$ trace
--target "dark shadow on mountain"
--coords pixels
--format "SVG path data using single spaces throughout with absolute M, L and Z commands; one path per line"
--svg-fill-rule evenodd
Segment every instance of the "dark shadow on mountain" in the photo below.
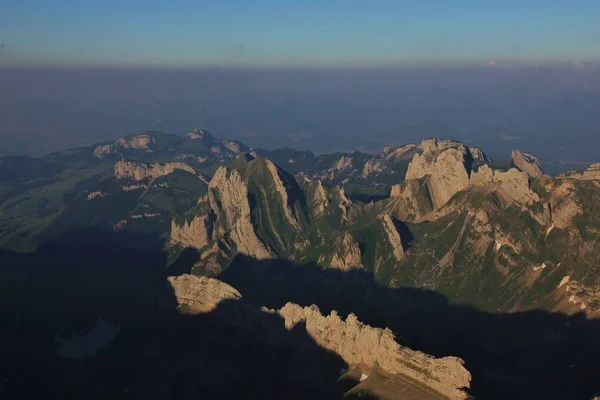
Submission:
M 0 305 L 0 355 L 0 399 L 44 398 L 79 399 L 283 399 L 339 399 L 344 389 L 336 382 L 342 368 L 348 368 L 340 357 L 319 347 L 300 324 L 288 331 L 280 315 L 262 311 L 260 307 L 238 301 L 223 301 L 212 312 L 201 315 L 190 315 L 177 311 L 173 290 L 166 280 L 169 273 L 186 272 L 195 253 L 184 251 L 168 271 L 162 239 L 155 235 L 107 232 L 100 229 L 84 229 L 66 233 L 43 245 L 34 253 L 0 252 L 0 289 L 3 299 Z M 97 356 L 78 359 L 57 357 L 60 342 L 87 335 L 99 318 L 119 326 L 120 330 L 109 345 L 98 349 Z
M 571 316 L 538 310 L 508 314 L 497 314 L 481 311 L 469 306 L 450 304 L 444 296 L 436 292 L 411 288 L 384 288 L 374 281 L 372 274 L 361 270 L 342 271 L 335 269 L 324 269 L 316 264 L 297 265 L 287 260 L 256 260 L 240 255 L 235 258 L 229 267 L 219 278 L 238 289 L 246 300 L 272 308 L 279 308 L 289 301 L 305 306 L 316 304 L 324 314 L 336 309 L 342 317 L 353 312 L 362 322 L 379 327 L 388 327 L 395 332 L 401 344 L 437 356 L 456 356 L 462 358 L 473 377 L 471 393 L 478 399 L 590 399 L 593 394 L 600 391 L 600 362 L 600 321 L 587 319 L 583 314 Z
M 168 276 L 177 276 L 185 274 L 190 274 L 193 266 L 199 259 L 199 250 L 192 248 L 185 248 L 178 257 L 173 263 L 169 265 L 168 270 Z
M 406 223 L 395 218 L 393 218 L 393 222 L 397 230 L 400 235 L 402 246 L 405 251 L 409 249 L 414 239 L 413 235 Z

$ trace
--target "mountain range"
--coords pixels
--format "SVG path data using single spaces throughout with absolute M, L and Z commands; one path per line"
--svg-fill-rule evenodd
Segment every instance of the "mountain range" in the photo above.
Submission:
M 291 398 L 290 385 L 308 391 L 297 398 L 364 395 L 380 398 L 589 398 L 599 389 L 591 377 L 598 373 L 600 298 L 600 163 L 556 176 L 545 175 L 536 156 L 514 150 L 510 160 L 492 161 L 482 149 L 442 138 L 424 138 L 420 143 L 386 147 L 378 155 L 359 152 L 319 154 L 291 149 L 253 149 L 238 141 L 220 139 L 199 128 L 184 136 L 149 131 L 90 146 L 50 154 L 41 158 L 7 156 L 0 158 L 0 253 L 3 291 L 10 299 L 0 310 L 13 325 L 12 339 L 25 345 L 21 329 L 34 337 L 83 332 L 100 316 L 125 327 L 103 357 L 112 366 L 143 354 L 153 374 L 162 374 L 169 344 L 179 336 L 165 328 L 167 322 L 187 331 L 193 326 L 200 341 L 220 343 L 236 365 L 252 364 L 259 353 L 277 355 L 272 346 L 293 349 L 286 361 L 265 361 L 265 374 L 272 378 L 280 362 L 291 364 L 279 393 L 266 393 L 254 374 L 223 366 L 226 378 L 201 384 L 189 375 L 184 384 L 199 387 L 212 398 L 226 397 L 216 383 L 242 379 L 236 389 L 253 387 L 255 398 Z M 201 366 L 189 367 L 190 358 L 170 360 L 171 373 L 209 370 L 215 366 L 207 357 L 211 350 L 193 348 Z M 134 334 L 150 331 L 141 349 L 123 353 Z M 323 348 L 341 359 L 322 361 L 327 370 L 310 372 Z M 169 379 L 155 383 L 162 391 L 180 387 Z M 205 328 L 207 321 L 225 330 L 219 335 Z M 243 352 L 233 345 L 238 339 L 252 344 Z M 140 377 L 136 391 L 143 390 L 148 381 Z M 52 353 L 57 345 L 49 342 L 44 351 Z M 98 372 L 96 362 L 89 361 L 89 371 Z M 16 389 L 23 383 L 13 374 Z M 345 389 L 340 381 L 353 382 Z

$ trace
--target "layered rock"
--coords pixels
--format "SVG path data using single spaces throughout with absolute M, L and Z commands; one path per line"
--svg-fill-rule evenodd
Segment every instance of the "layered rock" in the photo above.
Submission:
M 105 144 L 95 147 L 94 152 L 94 156 L 101 159 L 107 155 L 117 153 L 122 150 L 127 149 L 132 149 L 143 150 L 147 152 L 151 152 L 150 145 L 155 142 L 154 138 L 146 133 L 126 138 L 125 137 L 117 139 L 114 144 Z
M 386 146 L 383 152 L 366 161 L 362 171 L 362 177 L 367 178 L 372 175 L 380 174 L 390 167 L 390 165 L 401 160 L 403 160 L 410 156 L 416 147 L 414 144 L 410 144 L 402 146 L 394 147 L 390 146 Z
M 116 179 L 128 178 L 137 181 L 141 181 L 147 179 L 154 179 L 168 175 L 178 170 L 185 171 L 196 176 L 196 171 L 190 166 L 184 163 L 179 162 L 167 163 L 159 163 L 147 164 L 147 163 L 123 160 L 116 162 L 114 169 Z
M 279 169 L 274 163 L 269 160 L 265 159 L 266 166 L 271 176 L 271 178 L 275 186 L 275 190 L 282 202 L 282 207 L 285 217 L 292 226 L 298 227 L 298 223 L 293 215 L 288 203 L 289 203 L 289 197 L 286 189 L 279 175 Z
M 404 257 L 404 249 L 402 243 L 402 239 L 390 215 L 385 213 L 378 216 L 378 219 L 382 221 L 383 225 L 384 232 L 387 239 L 393 249 L 393 256 L 396 261 L 400 262 Z
M 511 158 L 512 165 L 521 171 L 526 173 L 530 176 L 534 178 L 538 178 L 544 175 L 543 170 L 542 170 L 538 159 L 532 155 L 527 153 L 524 153 L 518 150 L 514 150 L 512 153 Z
M 475 147 L 471 147 L 469 148 L 473 158 L 473 162 L 478 161 L 482 163 L 490 163 L 493 161 L 479 148 Z
M 225 321 L 235 325 L 262 341 L 279 343 L 283 342 L 293 346 L 303 346 L 302 338 L 288 333 L 302 323 L 308 335 L 321 347 L 337 354 L 350 366 L 362 365 L 378 369 L 388 375 L 402 377 L 410 382 L 414 381 L 450 399 L 467 399 L 464 389 L 470 387 L 471 375 L 464 367 L 464 363 L 461 359 L 454 357 L 435 358 L 423 353 L 400 346 L 389 329 L 374 328 L 360 322 L 355 315 L 351 313 L 344 321 L 334 310 L 329 316 L 323 316 L 317 306 L 301 307 L 292 303 L 287 304 L 279 310 L 260 309 L 252 304 L 245 302 L 237 290 L 222 282 L 210 278 L 185 275 L 169 278 L 178 305 L 189 313 L 204 313 L 216 310 L 220 303 L 226 300 L 234 303 L 215 315 Z M 276 315 L 282 318 L 285 330 L 274 324 L 270 315 Z
M 565 178 L 585 180 L 600 180 L 600 163 L 595 163 L 582 172 L 568 172 L 563 174 L 558 177 L 560 178 Z
M 248 187 L 238 170 L 229 171 L 226 167 L 220 167 L 216 172 L 209 184 L 209 188 L 208 199 L 212 210 L 217 216 L 217 224 L 220 236 L 227 233 L 239 252 L 258 258 L 267 258 L 271 257 L 271 253 L 261 241 L 256 234 L 250 218 L 251 212 L 248 197 Z
M 353 236 L 349 232 L 345 232 L 343 236 L 335 241 L 330 247 L 331 251 L 333 252 L 330 258 L 326 255 L 321 256 L 318 262 L 322 265 L 330 266 L 345 271 L 356 268 L 362 268 L 362 257 L 359 244 Z
M 172 221 L 170 240 L 172 245 L 173 244 L 179 245 L 185 248 L 191 248 L 202 249 L 210 244 L 213 238 L 213 234 L 214 214 L 210 213 L 206 215 L 196 216 L 190 221 L 186 221 L 181 225 L 177 224 L 175 220 Z
M 419 147 L 423 152 L 414 156 L 407 169 L 406 180 L 419 179 L 427 176 L 427 185 L 435 207 L 438 208 L 444 205 L 453 196 L 460 191 L 465 189 L 469 184 L 470 165 L 472 162 L 472 157 L 467 147 L 459 143 L 452 141 L 441 140 L 434 138 L 424 140 Z
M 328 316 L 323 316 L 317 306 L 303 307 L 292 303 L 288 303 L 277 312 L 285 321 L 285 325 L 288 330 L 292 329 L 298 324 L 304 324 L 309 335 L 322 347 L 334 352 L 342 357 L 350 366 L 361 365 L 376 367 L 385 374 L 395 376 L 399 375 L 410 378 L 451 399 L 464 399 L 468 398 L 463 389 L 470 387 L 471 375 L 465 368 L 463 361 L 456 357 L 446 357 L 439 359 L 401 346 L 397 343 L 393 334 L 389 329 L 374 328 L 360 322 L 355 315 L 351 314 L 344 320 L 334 311 Z
M 486 164 L 471 174 L 471 181 L 473 185 L 487 185 L 494 184 L 490 187 L 501 195 L 505 200 L 525 205 L 531 204 L 540 200 L 539 196 L 530 188 L 530 177 L 527 173 L 520 171 L 513 167 L 507 171 L 494 170 Z
M 184 275 L 168 278 L 170 286 L 173 289 L 175 298 L 179 306 L 184 306 L 187 312 L 194 313 L 206 313 L 214 310 L 221 301 L 228 300 L 234 300 L 241 299 L 241 294 L 234 288 L 218 280 L 202 276 L 195 276 L 184 274 Z

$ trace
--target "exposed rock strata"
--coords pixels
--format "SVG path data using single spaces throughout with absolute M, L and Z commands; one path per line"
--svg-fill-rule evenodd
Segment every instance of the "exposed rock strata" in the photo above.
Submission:
M 542 170 L 538 159 L 532 155 L 527 153 L 524 153 L 518 150 L 514 150 L 511 156 L 511 160 L 514 167 L 534 178 L 540 177 L 544 175 L 543 170 Z
M 182 225 L 178 225 L 173 219 L 171 229 L 171 244 L 178 244 L 183 247 L 201 249 L 209 245 L 213 238 L 213 222 L 214 217 L 211 213 L 207 215 L 197 216 L 190 222 L 185 221 Z
M 453 196 L 460 191 L 466 188 L 469 184 L 469 174 L 468 165 L 472 159 L 469 150 L 464 145 L 451 141 L 443 141 L 436 139 L 425 139 L 419 147 L 424 151 L 420 154 L 416 154 L 409 165 L 407 170 L 406 179 L 416 179 L 427 177 L 427 185 L 435 207 L 438 208 L 442 206 Z
M 220 167 L 216 172 L 209 184 L 209 198 L 210 206 L 217 216 L 217 224 L 219 228 L 219 234 L 229 233 L 231 239 L 236 246 L 238 251 L 251 256 L 259 258 L 267 258 L 271 257 L 271 253 L 260 240 L 256 234 L 250 218 L 251 212 L 248 197 L 248 189 L 247 184 L 237 170 L 228 171 L 226 167 Z
M 404 257 L 404 250 L 401 237 L 390 215 L 385 213 L 377 217 L 382 221 L 385 234 L 389 242 L 393 249 L 393 256 L 396 261 L 400 262 Z
M 406 158 L 416 146 L 412 144 L 395 147 L 390 146 L 386 146 L 383 152 L 368 160 L 365 164 L 362 171 L 362 177 L 367 178 L 371 175 L 375 175 L 384 172 L 388 168 L 390 164 Z
M 226 284 L 211 278 L 185 275 L 168 279 L 174 291 L 177 303 L 190 313 L 205 313 L 215 310 L 220 302 L 227 300 L 233 301 L 241 307 L 229 307 L 227 312 L 221 312 L 217 315 L 227 322 L 236 325 L 260 340 L 273 342 L 285 341 L 294 346 L 302 346 L 299 336 L 286 334 L 274 328 L 268 314 L 274 314 L 283 318 L 285 327 L 288 332 L 298 325 L 303 324 L 307 332 L 318 345 L 339 355 L 351 366 L 364 365 L 378 369 L 388 375 L 404 377 L 413 380 L 450 399 L 467 399 L 464 389 L 470 386 L 471 376 L 461 359 L 454 357 L 435 358 L 423 353 L 400 346 L 389 329 L 374 328 L 360 322 L 355 315 L 351 313 L 344 321 L 335 311 L 324 317 L 316 306 L 302 307 L 292 303 L 287 304 L 279 310 L 260 309 L 244 301 L 238 291 Z
M 136 181 L 141 181 L 147 179 L 154 179 L 171 174 L 177 170 L 183 170 L 196 176 L 196 171 L 190 166 L 184 163 L 179 162 L 167 163 L 157 163 L 149 164 L 145 163 L 122 160 L 116 163 L 114 169 L 116 179 L 127 178 L 133 179 Z

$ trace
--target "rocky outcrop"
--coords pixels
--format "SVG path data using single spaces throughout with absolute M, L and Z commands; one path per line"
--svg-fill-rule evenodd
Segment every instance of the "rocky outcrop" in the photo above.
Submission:
M 143 150 L 147 152 L 151 152 L 150 145 L 155 142 L 154 138 L 147 134 L 142 134 L 130 137 L 125 137 L 117 139 L 114 144 L 105 144 L 95 147 L 93 154 L 96 157 L 101 159 L 110 154 L 114 154 L 126 149 L 132 149 Z
M 426 183 L 421 180 L 408 180 L 399 185 L 392 185 L 390 197 L 391 197 L 390 206 L 396 215 L 399 215 L 401 219 L 418 219 L 433 210 L 433 205 L 427 191 Z
M 239 252 L 258 258 L 271 258 L 271 253 L 260 240 L 256 234 L 250 218 L 251 212 L 248 197 L 248 187 L 238 170 L 229 171 L 226 167 L 220 167 L 216 172 L 209 184 L 209 200 L 210 206 L 217 217 L 217 225 L 219 228 L 219 234 L 222 235 L 227 232 Z
M 336 172 L 346 171 L 347 170 L 352 169 L 352 157 L 342 156 L 336 163 L 333 167 L 333 171 Z
M 234 288 L 215 279 L 185 275 L 168 279 L 175 295 L 177 303 L 186 313 L 205 313 L 213 311 L 225 300 L 233 302 L 215 315 L 228 323 L 235 325 L 260 340 L 272 343 L 286 343 L 293 346 L 304 346 L 301 336 L 289 334 L 296 327 L 301 324 L 312 339 L 321 347 L 337 354 L 350 366 L 362 365 L 378 369 L 385 374 L 392 376 L 398 376 L 425 386 L 431 390 L 450 399 L 467 399 L 464 389 L 470 386 L 471 376 L 461 359 L 454 357 L 435 358 L 423 353 L 400 346 L 389 329 L 374 328 L 360 322 L 355 315 L 351 314 L 344 320 L 334 310 L 329 316 L 323 316 L 317 306 L 303 307 L 290 303 L 278 310 L 260 309 L 256 306 L 246 302 Z M 273 324 L 272 314 L 283 318 L 284 330 Z
M 519 170 L 526 173 L 533 178 L 537 178 L 543 176 L 544 174 L 542 170 L 538 159 L 532 155 L 527 153 L 524 153 L 518 150 L 514 150 L 512 153 L 511 158 L 512 165 Z
M 560 175 L 559 178 L 566 178 L 584 180 L 600 180 L 600 163 L 594 163 L 588 168 L 582 172 L 571 171 Z
M 228 300 L 234 300 L 241 299 L 241 295 L 237 290 L 223 282 L 218 280 L 202 276 L 195 276 L 184 274 L 184 275 L 168 278 L 170 286 L 173 289 L 175 298 L 178 306 L 183 306 L 188 313 L 206 313 L 214 310 L 221 301 Z
M 209 214 L 195 217 L 190 221 L 184 221 L 182 225 L 177 224 L 175 220 L 172 221 L 170 240 L 172 245 L 179 245 L 185 248 L 191 248 L 202 249 L 210 244 L 213 238 L 213 234 L 214 214 L 210 213 Z
M 184 163 L 179 162 L 167 163 L 160 163 L 146 164 L 148 163 L 121 160 L 115 164 L 114 170 L 116 179 L 128 178 L 137 181 L 141 181 L 147 179 L 155 179 L 159 177 L 168 175 L 178 170 L 182 170 L 194 175 L 196 175 L 196 171 L 190 166 Z
M 404 250 L 401 237 L 390 215 L 385 213 L 378 216 L 378 219 L 382 221 L 384 232 L 387 239 L 393 249 L 393 256 L 396 261 L 400 262 L 404 257 Z
M 371 327 L 360 322 L 355 315 L 351 313 L 344 321 L 334 310 L 329 316 L 323 316 L 317 306 L 303 307 L 292 303 L 288 303 L 277 312 L 285 321 L 285 325 L 288 330 L 292 329 L 298 324 L 304 324 L 309 335 L 322 347 L 334 352 L 342 357 L 350 366 L 361 365 L 376 367 L 385 374 L 408 377 L 451 399 L 464 399 L 468 398 L 463 389 L 470 387 L 471 375 L 464 367 L 464 363 L 461 359 L 454 357 L 446 357 L 437 359 L 426 354 L 403 347 L 397 343 L 393 334 L 389 329 L 380 329 Z
M 472 161 L 472 157 L 467 147 L 457 142 L 435 139 L 425 139 L 419 147 L 423 152 L 414 156 L 407 169 L 406 179 L 419 179 L 427 176 L 427 184 L 435 209 L 443 206 L 453 196 L 460 191 L 466 188 L 469 184 L 469 167 Z
M 473 162 L 478 161 L 482 163 L 490 163 L 493 161 L 479 148 L 475 147 L 471 147 L 469 148 L 473 158 Z
M 328 260 L 327 256 L 322 256 L 319 260 L 320 264 L 347 271 L 356 268 L 362 268 L 362 257 L 359 245 L 355 238 L 349 233 L 349 232 L 345 232 L 345 234 L 331 245 L 332 254 L 330 259 Z
M 383 152 L 366 161 L 362 171 L 362 177 L 367 178 L 372 175 L 376 175 L 382 173 L 394 163 L 408 158 L 412 153 L 416 147 L 413 143 L 407 145 L 394 147 L 390 146 L 386 146 Z
M 530 188 L 530 176 L 526 173 L 513 168 L 506 171 L 493 170 L 488 164 L 480 167 L 477 171 L 473 171 L 471 178 L 472 185 L 486 185 L 500 194 L 505 200 L 519 204 L 528 205 L 540 200 L 539 196 Z
M 289 199 L 287 190 L 282 181 L 279 175 L 279 169 L 274 163 L 267 159 L 265 159 L 266 167 L 270 174 L 275 187 L 276 192 L 281 199 L 282 203 L 282 207 L 285 217 L 291 225 L 297 228 L 298 224 L 295 218 L 292 213 L 288 203 Z

